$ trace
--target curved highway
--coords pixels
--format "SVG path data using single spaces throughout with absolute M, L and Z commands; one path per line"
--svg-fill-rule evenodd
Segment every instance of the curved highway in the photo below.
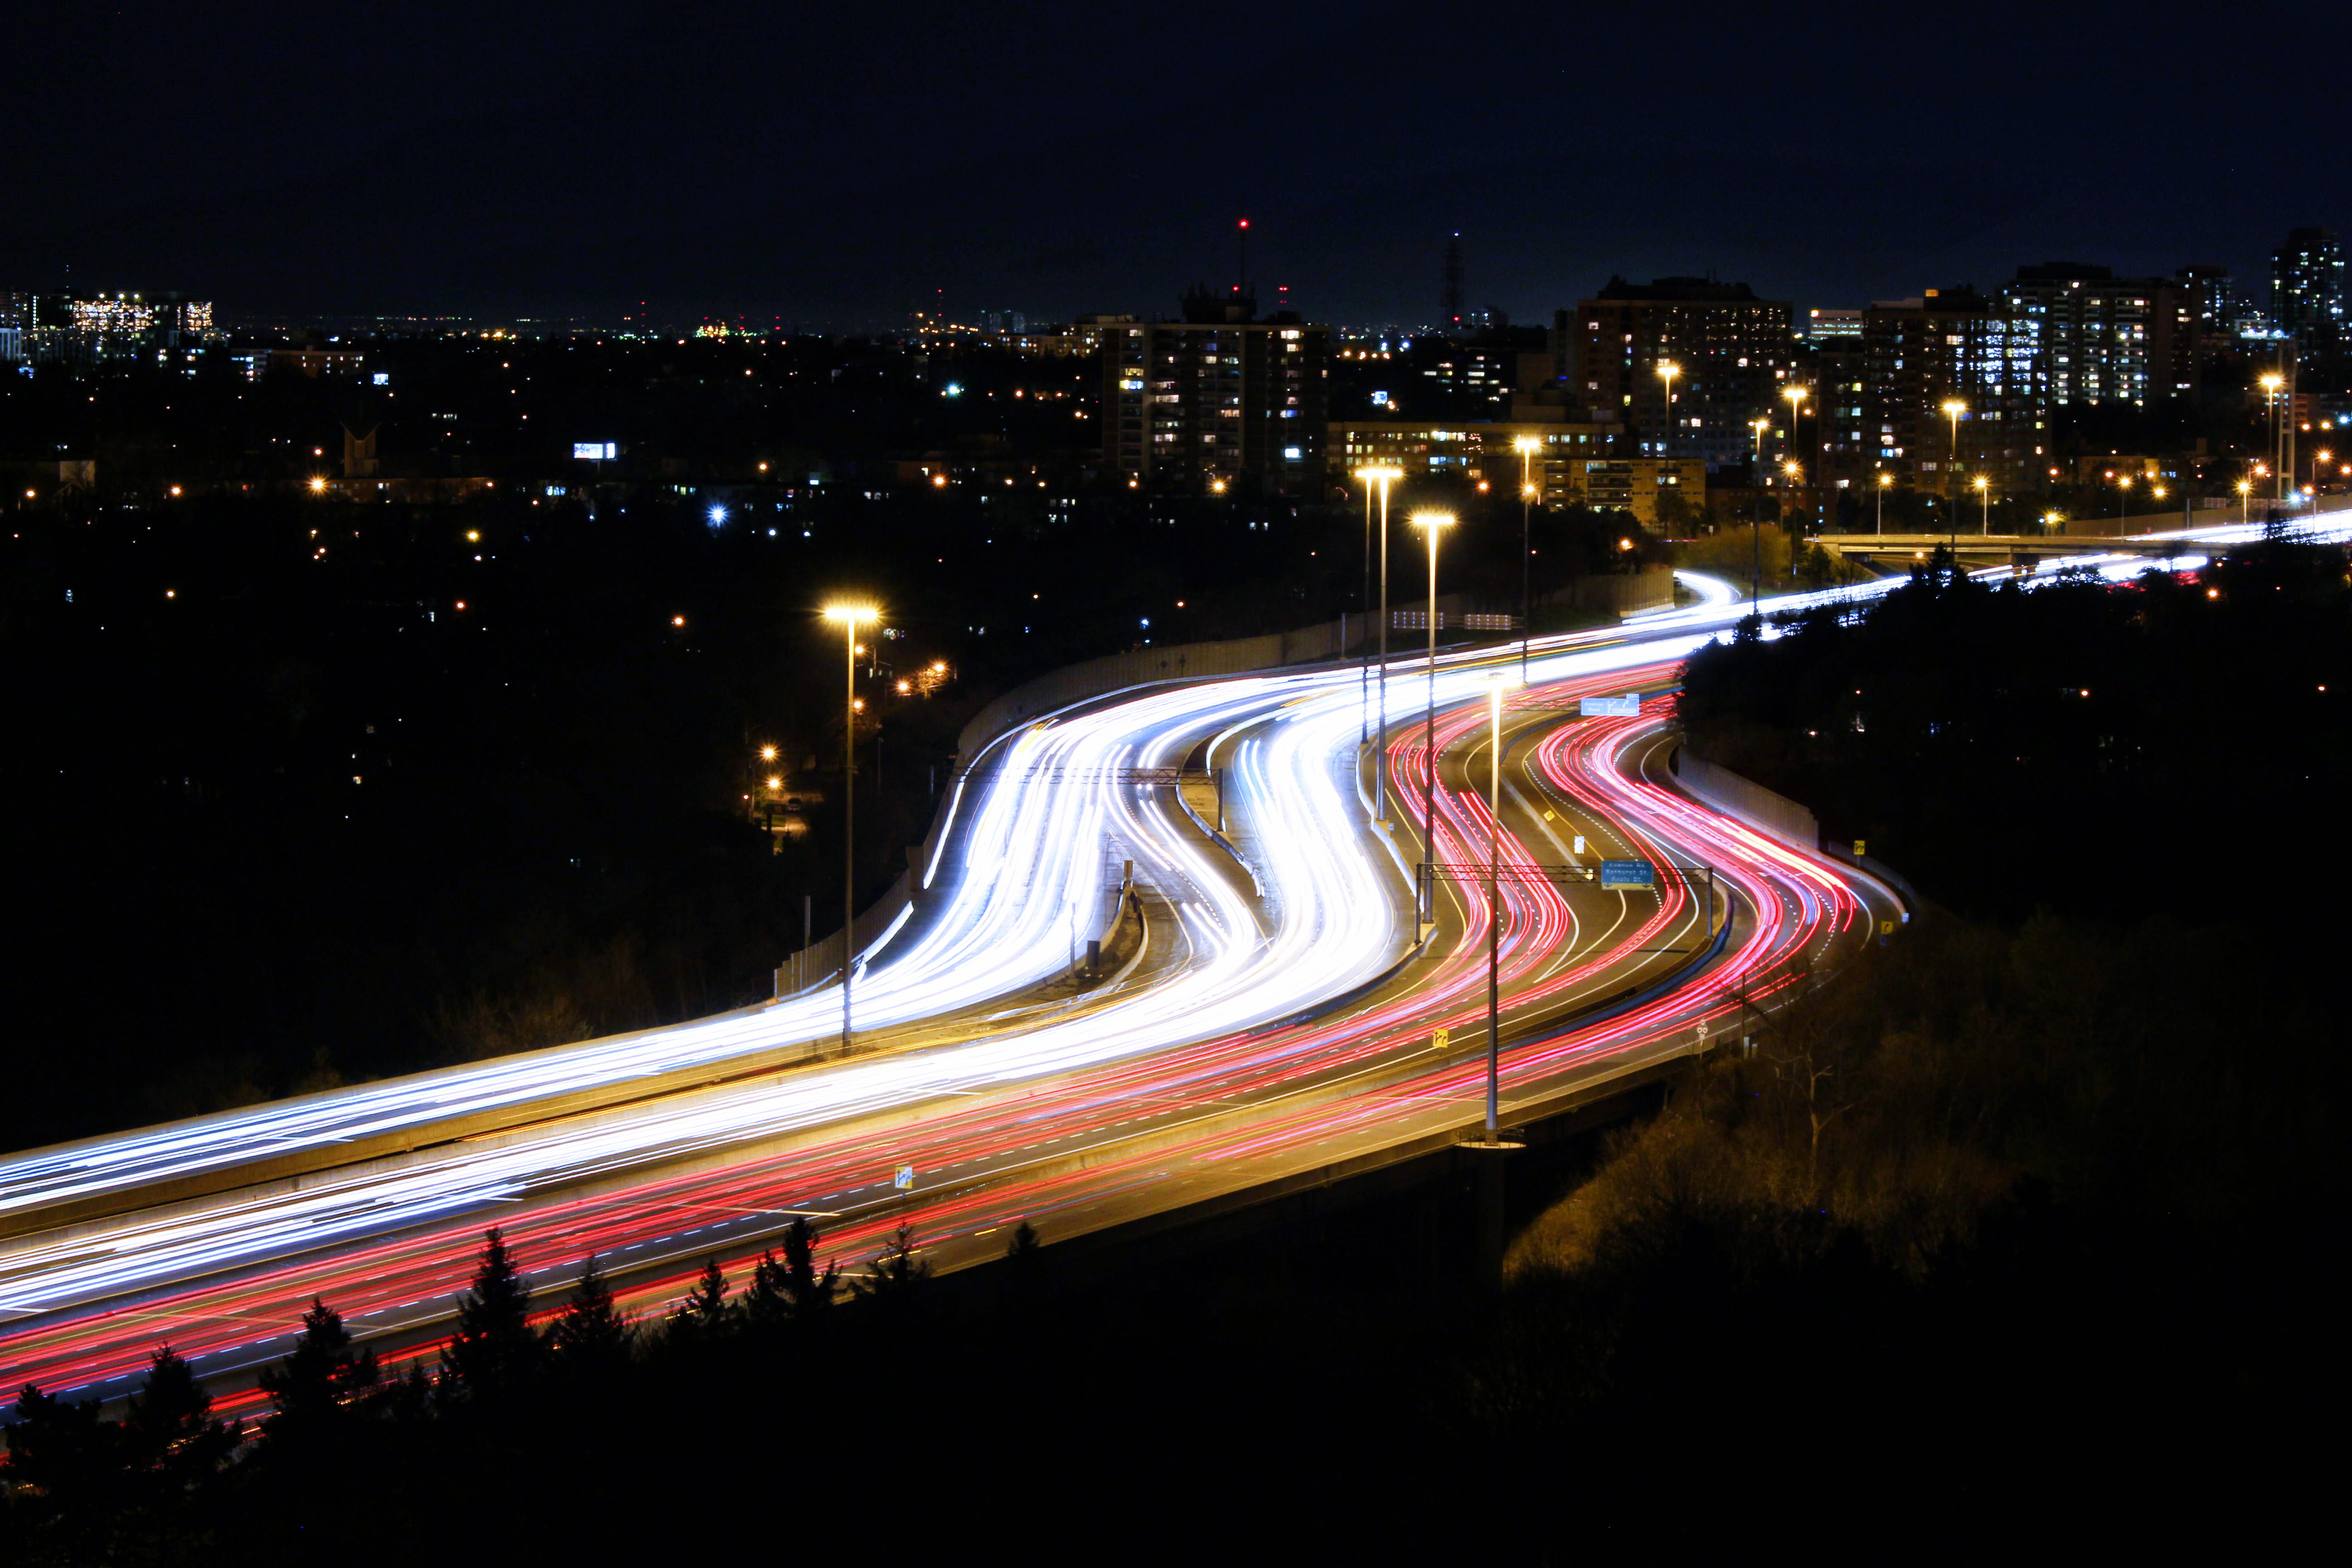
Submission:
M 157 1207 L 135 1200 L 155 1171 L 192 1163 L 231 1172 L 292 1140 L 325 1145 L 389 1120 L 424 1126 L 499 1098 L 524 1108 L 564 1087 L 712 1061 L 837 1027 L 839 994 L 829 989 L 752 1014 L 130 1134 L 0 1163 L 0 1208 L 69 1185 L 123 1192 L 122 1212 L 0 1243 L 0 1381 L 122 1394 L 166 1338 L 227 1389 L 277 1355 L 313 1293 L 394 1355 L 432 1348 L 488 1224 L 499 1223 L 542 1285 L 562 1285 L 596 1252 L 640 1310 L 672 1300 L 705 1256 L 740 1265 L 802 1213 L 853 1263 L 910 1222 L 943 1267 L 987 1254 L 1022 1217 L 1066 1235 L 1476 1122 L 1483 1103 L 1486 919 L 1481 888 L 1443 883 L 1437 929 L 1417 951 L 1406 868 L 1420 854 L 1419 803 L 1430 763 L 1418 724 L 1401 725 L 1386 759 L 1397 823 L 1371 823 L 1353 666 L 1168 689 L 1091 707 L 1022 731 L 950 806 L 931 908 L 860 988 L 861 1016 L 955 1038 L 472 1135 L 394 1157 Z M 1606 636 L 1538 641 L 1531 684 L 1507 699 L 1499 892 L 1506 1113 L 1702 1047 L 1873 934 L 1895 906 L 1875 884 L 1693 805 L 1660 773 L 1669 702 L 1653 697 L 1638 717 L 1570 721 L 1581 695 L 1671 685 L 1681 658 L 1739 612 L 1717 584 L 1706 604 Z M 1073 907 L 1096 908 L 1106 859 L 1133 858 L 1170 949 L 1156 979 L 990 1026 L 987 1005 L 1063 967 Z M 1437 681 L 1437 860 L 1469 865 L 1486 857 L 1487 692 L 1517 652 L 1442 657 Z M 1118 781 L 1120 768 L 1174 766 L 1210 738 L 1233 775 L 1231 853 L 1160 791 Z M 1713 869 L 1630 894 L 1543 871 L 1574 863 L 1609 857 Z M 1415 659 L 1391 667 L 1391 713 L 1414 713 L 1425 689 Z

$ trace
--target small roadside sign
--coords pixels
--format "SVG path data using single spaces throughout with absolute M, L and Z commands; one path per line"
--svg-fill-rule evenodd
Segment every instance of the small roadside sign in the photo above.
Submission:
M 915 1168 L 910 1164 L 901 1164 L 897 1169 L 894 1180 L 894 1187 L 902 1190 L 910 1190 L 914 1184 Z
M 1649 889 L 1654 886 L 1655 879 L 1654 865 L 1645 859 L 1602 860 L 1600 882 L 1602 889 Z
M 1895 931 L 1895 921 L 1889 920 L 1881 920 L 1879 923 L 1879 931 L 1882 936 L 1890 935 Z
M 1853 840 L 1853 854 L 1857 858 L 1864 858 L 1866 854 L 1866 843 L 1864 839 L 1858 838 Z
M 1434 1030 L 1433 1037 L 1433 1047 L 1436 1051 L 1443 1052 L 1450 1048 L 1450 1028 L 1440 1026 Z

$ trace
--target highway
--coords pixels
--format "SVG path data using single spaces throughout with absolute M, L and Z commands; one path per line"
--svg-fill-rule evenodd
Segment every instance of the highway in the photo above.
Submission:
M 536 1117 L 567 1094 L 747 1057 L 837 1028 L 839 994 L 828 988 L 754 1013 L 295 1101 L 0 1163 L 0 1210 L 37 1214 L 61 1192 L 115 1210 L 0 1242 L 0 1380 L 120 1394 L 156 1342 L 168 1338 L 240 1407 L 314 1293 L 392 1355 L 432 1349 L 488 1225 L 500 1223 L 552 1309 L 588 1253 L 602 1255 L 633 1310 L 665 1306 L 707 1256 L 740 1269 L 796 1214 L 815 1215 L 829 1250 L 858 1268 L 903 1220 L 943 1268 L 989 1255 L 1021 1218 L 1064 1237 L 1475 1123 L 1483 1100 L 1486 924 L 1481 889 L 1447 882 L 1430 943 L 1416 950 L 1407 868 L 1420 854 L 1419 800 L 1431 761 L 1416 721 L 1391 731 L 1391 834 L 1371 821 L 1354 666 L 1172 687 L 1090 705 L 1019 732 L 951 798 L 923 913 L 877 947 L 858 1002 L 888 1049 Z M 1721 584 L 1700 584 L 1707 602 L 1607 635 L 1538 640 L 1530 684 L 1507 697 L 1502 856 L 1522 872 L 1501 884 L 1506 1116 L 1694 1049 L 1864 942 L 1899 911 L 1884 888 L 1693 805 L 1663 778 L 1669 698 L 1626 718 L 1573 719 L 1580 695 L 1670 687 L 1681 659 L 1739 613 Z M 1482 862 L 1487 847 L 1486 696 L 1516 648 L 1440 658 L 1436 858 Z M 1105 861 L 1135 859 L 1158 960 L 1104 994 L 1004 1005 L 1066 963 L 1072 911 L 1098 909 Z M 1166 791 L 1119 781 L 1120 768 L 1176 765 L 1207 740 L 1230 771 L 1234 857 Z M 1713 868 L 1717 900 L 1678 879 L 1631 894 L 1535 871 L 1606 857 Z M 226 1190 L 162 1205 L 142 1201 L 161 1173 L 220 1173 Z M 408 1152 L 335 1164 L 333 1150 L 391 1124 L 408 1131 Z M 292 1143 L 320 1157 L 301 1177 L 233 1184 Z M 1391 713 L 1418 717 L 1423 672 L 1407 658 L 1390 669 Z M 504 1125 L 443 1140 L 435 1129 L 505 1105 Z M 1852 589 L 1766 606 L 1867 596 Z

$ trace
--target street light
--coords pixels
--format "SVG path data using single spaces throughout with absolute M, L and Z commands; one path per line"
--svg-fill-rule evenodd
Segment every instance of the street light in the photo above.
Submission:
M 2126 525 L 2125 520 L 2126 512 L 2127 492 L 2133 482 L 2133 477 L 2127 473 L 2117 476 L 2118 492 L 2118 534 L 2122 533 Z
M 1751 613 L 1760 614 L 1760 508 L 1762 504 L 1760 495 L 1751 501 Z M 1769 417 L 1760 416 L 1748 423 L 1755 438 L 1751 469 L 1751 485 L 1761 474 L 1761 443 L 1769 425 Z
M 1485 1128 L 1486 1142 L 1490 1147 L 1498 1143 L 1499 1059 L 1499 787 L 1503 742 L 1502 721 L 1506 681 L 1496 678 L 1490 688 L 1490 772 L 1489 855 L 1486 880 L 1489 925 L 1488 1046 Z
M 1884 535 L 1884 501 L 1886 491 L 1895 482 L 1893 474 L 1881 473 L 1878 479 L 1876 521 L 1875 532 Z
M 1528 640 L 1531 630 L 1531 510 L 1538 492 L 1532 479 L 1532 458 L 1543 445 L 1538 437 L 1523 435 L 1513 439 L 1514 449 L 1522 457 L 1522 480 L 1523 522 L 1521 556 L 1522 571 L 1522 603 L 1521 616 L 1522 637 L 1520 680 L 1524 684 L 1528 679 Z
M 1950 444 L 1948 464 L 1947 482 L 1943 488 L 1948 498 L 1953 494 L 1951 477 L 1957 473 L 1957 430 L 1958 420 L 1967 411 L 1967 405 L 1961 400 L 1956 398 L 1944 401 L 1939 407 L 1947 416 L 1950 428 Z
M 1366 574 L 1368 613 L 1374 613 L 1378 625 L 1378 679 L 1372 683 L 1377 686 L 1378 742 L 1374 756 L 1374 820 L 1385 823 L 1386 660 L 1389 616 L 1387 594 L 1388 557 L 1388 523 L 1390 487 L 1404 474 L 1394 466 L 1376 465 L 1357 470 L 1356 477 L 1367 483 L 1367 563 Z M 1374 557 L 1371 515 L 1372 499 L 1375 489 L 1379 499 L 1378 558 L 1378 600 L 1376 613 L 1370 603 L 1372 593 L 1372 561 Z
M 2279 406 L 2279 393 L 2285 384 L 2284 375 L 2275 372 L 2263 374 L 2260 379 L 2260 384 L 2264 388 L 2273 427 L 2274 451 L 2273 461 L 2279 471 L 2279 497 L 2283 500 L 2284 492 L 2284 433 Z
M 1781 395 L 1790 405 L 1790 427 L 1787 451 L 1792 454 L 1797 441 L 1801 404 L 1809 395 L 1809 390 L 1801 386 L 1791 385 L 1781 388 Z M 1789 520 L 1792 546 L 1791 561 L 1794 565 L 1793 541 L 1799 525 L 1791 516 Z M 1795 499 L 1792 494 L 1792 505 Z
M 1981 534 L 1990 537 L 1989 510 L 1990 506 L 1989 476 L 1979 474 L 1971 482 L 1979 494 L 1981 505 Z
M 1661 361 L 1655 367 L 1656 373 L 1664 383 L 1664 416 L 1665 435 L 1662 444 L 1662 456 L 1672 457 L 1672 437 L 1674 426 L 1673 395 L 1672 390 L 1673 382 L 1681 373 L 1682 366 L 1672 361 Z
M 1420 888 L 1416 889 L 1416 942 L 1421 934 L 1422 918 L 1421 902 L 1433 884 L 1434 849 L 1433 793 L 1436 764 L 1433 731 L 1437 616 L 1436 595 L 1438 549 L 1443 531 L 1458 521 L 1453 513 L 1425 510 L 1415 513 L 1408 520 L 1411 525 L 1423 530 L 1427 541 L 1429 563 L 1427 613 L 1428 656 L 1424 732 L 1424 773 L 1423 867 Z M 1433 923 L 1433 900 L 1427 912 L 1430 923 Z
M 853 966 L 854 879 L 854 767 L 855 716 L 860 705 L 855 692 L 858 626 L 878 620 L 879 609 L 869 605 L 836 604 L 824 606 L 824 617 L 844 627 L 845 656 L 844 819 L 844 846 L 845 866 L 842 991 L 842 1052 L 846 1058 L 852 1046 L 851 985 Z
M 2242 500 L 2242 527 L 2250 523 L 2250 496 L 2253 487 L 2250 479 L 2242 479 L 2234 486 Z
M 1789 437 L 1789 450 L 1793 451 L 1798 433 L 1797 428 L 1801 404 L 1809 395 L 1806 388 L 1795 384 L 1781 388 L 1780 395 L 1790 403 L 1791 426 Z

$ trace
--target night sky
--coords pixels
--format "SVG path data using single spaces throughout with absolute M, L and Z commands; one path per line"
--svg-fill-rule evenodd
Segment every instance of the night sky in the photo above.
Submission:
M 1168 310 L 1187 281 L 1232 279 L 1234 216 L 1253 219 L 1252 274 L 1322 320 L 1413 323 L 1435 317 L 1444 236 L 1462 231 L 1468 300 L 1533 322 L 1609 277 L 1713 270 L 1804 305 L 1856 305 L 2063 257 L 2149 272 L 2214 260 L 2252 276 L 2290 226 L 2347 219 L 2338 88 L 2349 21 L 2337 6 L 1816 5 L 1276 4 L 641 4 L 620 0 L 421 0 L 377 8 L 220 0 L 211 5 L 27 7 L 12 20 L 0 143 L 13 150 L 0 208 L 0 287 L 133 288 L 208 294 L 233 318 L 282 312 L 583 314 L 608 321 L 646 300 L 659 317 L 842 328 L 898 325 L 936 298 L 954 311 Z

